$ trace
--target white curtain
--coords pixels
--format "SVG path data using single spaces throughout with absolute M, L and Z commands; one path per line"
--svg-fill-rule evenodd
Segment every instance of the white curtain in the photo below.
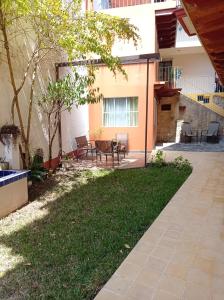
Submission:
M 105 127 L 130 127 L 137 126 L 138 124 L 138 99 L 137 97 L 133 97 L 125 98 L 127 97 L 123 97 L 121 98 L 105 98 L 103 104 L 103 123 Z

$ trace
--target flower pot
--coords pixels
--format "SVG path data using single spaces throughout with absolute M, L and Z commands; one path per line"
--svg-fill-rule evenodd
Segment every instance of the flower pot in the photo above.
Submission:
M 9 163 L 7 162 L 0 162 L 0 170 L 8 170 L 9 168 Z

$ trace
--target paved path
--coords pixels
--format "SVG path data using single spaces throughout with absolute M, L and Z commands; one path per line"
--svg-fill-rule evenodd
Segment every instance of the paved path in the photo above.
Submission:
M 115 273 L 95 298 L 95 300 L 149 300 L 153 299 L 164 300 L 224 300 L 224 294 L 224 153 L 209 153 L 167 152 L 167 160 L 181 154 L 192 162 L 194 169 L 192 174 L 171 200 L 159 216 L 137 244 Z

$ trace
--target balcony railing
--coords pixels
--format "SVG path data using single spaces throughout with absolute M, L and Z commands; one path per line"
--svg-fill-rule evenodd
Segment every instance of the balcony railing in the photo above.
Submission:
M 176 6 L 179 7 L 180 5 L 180 0 L 93 0 L 93 6 L 95 11 L 106 9 L 131 6 L 146 4 L 153 3 L 172 2 L 176 1 Z
M 170 87 L 175 88 L 179 88 L 179 86 L 177 86 L 177 83 L 180 79 L 182 75 L 182 69 L 178 67 L 166 66 L 160 66 L 159 68 L 159 72 L 158 77 L 159 81 L 164 81 L 168 83 Z

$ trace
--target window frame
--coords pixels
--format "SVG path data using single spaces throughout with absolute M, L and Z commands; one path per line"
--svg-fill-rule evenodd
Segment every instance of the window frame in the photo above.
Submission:
M 126 97 L 105 97 L 102 102 L 103 102 L 102 107 L 102 127 L 107 128 L 137 128 L 139 125 L 139 117 L 138 96 L 128 96 Z M 137 115 L 137 125 L 126 125 L 120 126 L 113 124 L 113 126 L 106 126 L 104 123 L 104 115 L 106 114 L 110 114 L 109 112 L 105 112 L 104 109 L 104 100 L 113 100 L 114 110 L 114 115 L 115 115 L 116 111 L 115 109 L 115 105 L 116 99 L 126 99 L 126 109 L 125 114 L 132 113 L 136 113 Z M 134 97 L 137 101 L 137 110 L 127 110 L 128 104 L 127 106 L 128 100 L 129 99 L 134 99 Z M 116 119 L 115 116 L 114 116 L 114 124 Z

